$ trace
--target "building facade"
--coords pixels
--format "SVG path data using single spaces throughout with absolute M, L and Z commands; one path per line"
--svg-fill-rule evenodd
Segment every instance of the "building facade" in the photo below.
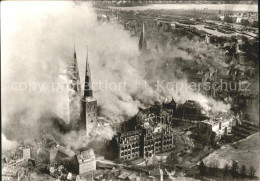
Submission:
M 158 126 L 153 129 L 144 129 L 143 132 L 141 142 L 141 156 L 144 158 L 152 157 L 153 155 L 171 150 L 174 148 L 174 135 L 172 131 L 171 132 L 171 128 L 168 124 L 164 127 Z
M 124 133 L 118 133 L 112 140 L 115 153 L 115 155 L 118 159 L 123 160 L 132 160 L 138 158 L 145 158 L 152 157 L 153 155 L 172 150 L 174 147 L 174 138 L 175 140 L 174 134 L 171 129 L 171 126 L 161 125 L 159 125 L 154 127 L 148 128 L 144 128 L 139 130 L 131 131 Z
M 172 150 L 174 148 L 175 140 L 174 132 L 172 130 L 172 113 L 176 108 L 176 104 L 173 100 L 171 103 L 162 105 L 157 104 L 147 109 L 140 110 L 136 117 L 136 123 L 135 130 L 122 133 L 117 133 L 112 140 L 112 144 L 115 154 L 117 158 L 124 161 L 139 158 L 147 158 L 160 153 Z
M 78 174 L 81 174 L 90 173 L 96 170 L 96 159 L 95 154 L 93 150 L 94 149 L 91 149 L 84 151 L 77 155 L 78 167 Z
M 141 140 L 140 140 L 142 132 L 139 130 L 135 130 L 137 131 L 131 131 L 124 133 L 118 133 L 118 135 L 114 137 L 115 141 L 115 149 L 116 157 L 120 159 L 121 160 L 131 160 L 140 157 L 140 154 Z

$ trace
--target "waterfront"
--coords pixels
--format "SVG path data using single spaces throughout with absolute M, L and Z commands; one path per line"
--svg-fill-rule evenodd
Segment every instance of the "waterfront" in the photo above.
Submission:
M 125 7 L 120 7 L 121 10 L 135 10 L 139 11 L 146 10 L 212 10 L 231 11 L 241 11 L 245 12 L 247 11 L 254 12 L 258 12 L 258 5 L 256 4 L 212 4 L 154 4 L 150 5 L 143 6 Z M 119 8 L 117 7 L 113 7 L 117 9 Z

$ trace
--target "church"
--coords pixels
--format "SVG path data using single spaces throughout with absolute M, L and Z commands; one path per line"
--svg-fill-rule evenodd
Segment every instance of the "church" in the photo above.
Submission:
M 70 114 L 70 119 L 71 129 L 76 131 L 85 130 L 88 136 L 93 132 L 95 127 L 97 123 L 97 100 L 94 98 L 93 93 L 91 79 L 90 69 L 88 61 L 88 53 L 87 51 L 86 64 L 85 78 L 84 85 L 84 91 L 82 95 L 81 90 L 79 71 L 77 62 L 77 58 L 75 48 L 74 50 L 74 57 L 72 62 L 70 65 L 70 71 L 69 77 L 71 81 L 70 87 L 71 89 L 69 96 L 70 104 L 69 102 Z

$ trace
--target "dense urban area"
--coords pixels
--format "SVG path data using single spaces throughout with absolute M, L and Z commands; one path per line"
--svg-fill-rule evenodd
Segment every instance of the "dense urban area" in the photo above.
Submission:
M 258 26 L 258 12 L 244 11 L 197 9 L 186 10 L 148 9 L 140 10 L 128 9 L 112 1 L 104 3 L 99 2 L 93 3 L 96 13 L 96 18 L 99 24 L 115 24 L 123 28 L 137 42 L 140 54 L 137 58 L 145 72 L 146 83 L 154 87 L 158 78 L 168 81 L 184 81 L 194 84 L 193 90 L 212 101 L 212 106 L 207 109 L 196 100 L 189 97 L 184 101 L 177 98 L 181 90 L 176 90 L 176 97 L 167 98 L 163 101 L 154 101 L 144 107 L 140 107 L 138 113 L 122 122 L 108 119 L 100 113 L 99 103 L 95 98 L 95 92 L 91 88 L 92 68 L 88 62 L 92 61 L 87 54 L 84 80 L 80 80 L 77 59 L 77 49 L 72 53 L 68 73 L 73 93 L 69 95 L 69 114 L 70 124 L 65 124 L 62 119 L 47 115 L 43 120 L 50 119 L 53 127 L 63 134 L 72 131 L 86 132 L 87 138 L 97 137 L 95 141 L 89 143 L 85 148 L 70 149 L 55 139 L 56 134 L 51 134 L 46 130 L 42 130 L 40 137 L 30 142 L 21 142 L 15 149 L 4 152 L 2 156 L 2 180 L 74 180 L 78 181 L 97 180 L 129 180 L 133 181 L 152 180 L 259 180 L 259 110 L 258 101 L 259 97 Z M 99 138 L 109 127 L 114 131 L 112 139 Z M 220 101 L 222 106 L 215 108 Z M 84 87 L 79 86 L 84 81 Z

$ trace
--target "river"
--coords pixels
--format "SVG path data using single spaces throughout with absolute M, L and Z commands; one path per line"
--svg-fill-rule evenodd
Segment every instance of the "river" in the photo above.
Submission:
M 151 9 L 152 10 L 213 10 L 230 11 L 234 11 L 247 12 L 245 11 L 254 12 L 258 12 L 258 5 L 256 4 L 153 4 L 144 6 L 122 7 L 113 7 L 117 9 L 128 10 L 141 10 L 139 11 Z

